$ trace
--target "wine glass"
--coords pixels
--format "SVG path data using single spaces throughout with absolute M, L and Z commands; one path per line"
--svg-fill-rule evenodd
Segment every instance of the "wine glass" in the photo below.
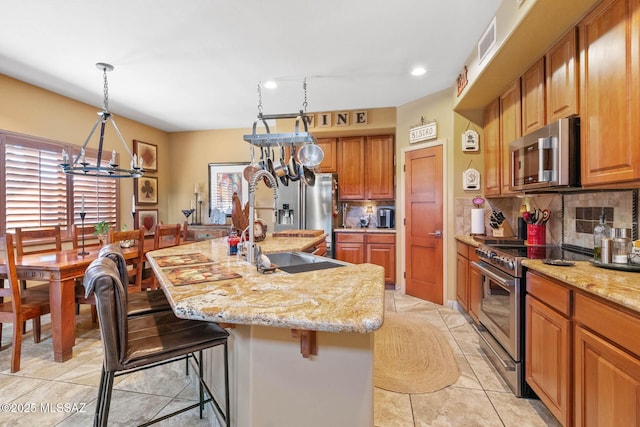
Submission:
M 183 209 L 182 212 L 185 216 L 188 221 L 189 216 L 196 210 L 193 208 L 189 209 Z

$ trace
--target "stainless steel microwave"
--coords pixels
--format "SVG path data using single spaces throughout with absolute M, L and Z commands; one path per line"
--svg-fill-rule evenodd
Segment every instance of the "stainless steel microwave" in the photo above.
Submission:
M 578 117 L 570 117 L 561 119 L 526 135 L 514 141 L 509 144 L 511 167 L 511 181 L 510 186 L 512 190 L 540 190 L 564 187 L 580 187 L 580 148 L 579 144 L 580 122 Z

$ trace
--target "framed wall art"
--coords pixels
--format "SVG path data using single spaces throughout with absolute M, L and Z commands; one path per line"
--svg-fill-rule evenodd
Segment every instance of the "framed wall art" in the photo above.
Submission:
M 248 191 L 249 183 L 245 178 L 243 173 L 248 163 L 209 163 L 209 194 L 210 208 L 209 213 L 210 219 L 213 224 L 225 224 L 226 218 L 231 216 L 232 210 L 232 198 L 234 191 L 240 198 L 243 206 L 248 200 Z
M 145 204 L 158 204 L 158 177 L 143 176 L 143 177 L 134 179 L 135 190 L 136 204 L 142 205 Z
M 156 227 L 158 223 L 158 209 L 136 209 L 136 218 L 135 229 L 143 229 L 145 235 L 154 235 Z
M 142 168 L 146 171 L 153 172 L 157 172 L 157 145 L 137 140 L 133 140 L 133 144 L 134 152 L 139 159 L 142 159 Z

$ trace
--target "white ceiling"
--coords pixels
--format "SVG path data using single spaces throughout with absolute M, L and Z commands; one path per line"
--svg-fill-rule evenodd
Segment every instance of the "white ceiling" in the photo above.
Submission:
M 296 113 L 304 102 L 303 80 L 307 79 L 308 112 L 398 106 L 453 85 L 456 77 L 498 8 L 500 0 L 109 0 L 0 0 L 0 73 L 102 108 L 102 72 L 94 66 L 98 61 L 115 65 L 115 70 L 108 74 L 110 111 L 166 131 L 176 131 L 250 127 L 256 117 L 258 100 L 257 87 L 260 81 L 275 80 L 280 85 L 276 90 L 262 88 L 264 113 Z M 419 64 L 428 70 L 425 76 L 413 77 L 408 72 Z

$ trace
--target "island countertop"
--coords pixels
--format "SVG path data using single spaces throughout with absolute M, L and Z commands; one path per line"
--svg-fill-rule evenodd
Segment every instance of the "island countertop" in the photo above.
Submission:
M 147 252 L 147 257 L 176 315 L 185 318 L 235 324 L 258 325 L 315 331 L 370 333 L 382 326 L 384 310 L 384 268 L 371 264 L 350 264 L 343 267 L 292 274 L 280 271 L 264 274 L 258 272 L 255 266 L 246 262 L 244 257 L 227 254 L 226 238 L 219 238 Z M 326 236 L 310 237 L 274 237 L 269 234 L 266 240 L 259 242 L 264 254 L 287 251 L 302 251 L 323 241 Z M 203 276 L 202 272 L 216 277 L 210 280 Z

